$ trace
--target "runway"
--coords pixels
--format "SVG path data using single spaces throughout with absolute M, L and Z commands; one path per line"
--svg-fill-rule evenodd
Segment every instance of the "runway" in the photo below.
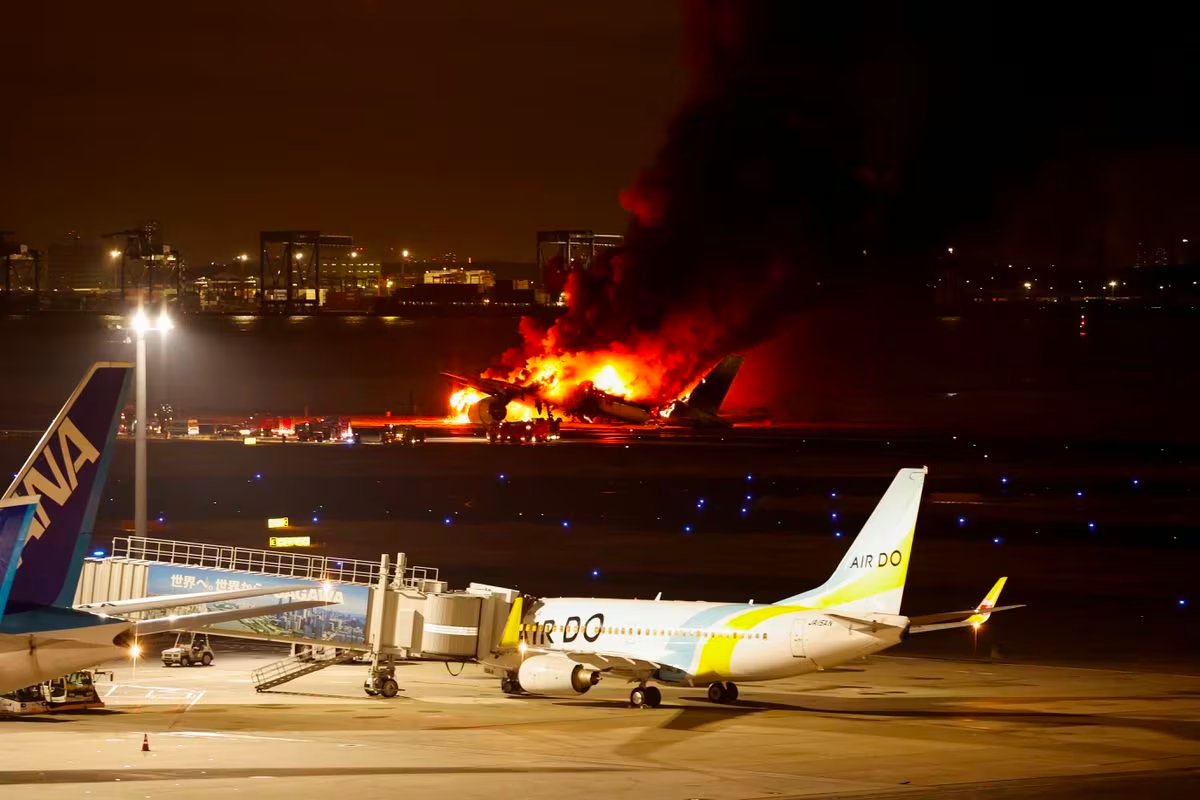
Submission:
M 108 709 L 69 715 L 0 721 L 5 753 L 0 772 L 0 791 L 50 798 L 252 796 L 256 798 L 417 796 L 557 798 L 575 796 L 736 799 L 774 797 L 1097 797 L 1191 797 L 1200 774 L 1200 676 L 880 656 L 805 678 L 742 687 L 742 701 L 730 707 L 710 705 L 700 689 L 667 689 L 662 709 L 630 709 L 625 685 L 606 680 L 584 697 L 565 699 L 505 697 L 494 679 L 470 665 L 456 678 L 438 663 L 407 664 L 397 669 L 403 692 L 393 701 L 368 700 L 359 689 L 366 667 L 346 664 L 298 679 L 275 692 L 254 693 L 248 673 L 276 654 L 221 654 L 213 668 L 163 668 L 155 662 L 116 666 L 113 683 L 100 682 Z M 151 752 L 140 752 L 143 733 L 149 737 Z

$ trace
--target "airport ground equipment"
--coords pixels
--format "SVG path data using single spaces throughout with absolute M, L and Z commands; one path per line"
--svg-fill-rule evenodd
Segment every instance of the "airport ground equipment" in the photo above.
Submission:
M 353 651 L 338 651 L 334 649 L 313 648 L 272 663 L 253 671 L 251 675 L 252 682 L 257 692 L 262 692 L 303 676 L 337 664 L 345 663 L 354 659 L 357 654 Z
M 207 667 L 213 663 L 214 657 L 208 634 L 192 632 L 178 632 L 174 646 L 164 649 L 160 655 L 164 666 L 188 666 L 199 665 Z
M 92 670 L 81 670 L 55 679 L 21 689 L 0 696 L 0 714 L 19 716 L 43 713 L 65 712 L 101 708 L 105 705 L 95 687 L 94 681 L 97 674 L 107 674 L 111 680 L 112 673 Z
M 307 650 L 254 672 L 254 686 L 261 692 L 314 671 L 363 657 L 371 661 L 363 689 L 370 695 L 392 697 L 398 690 L 394 669 L 397 658 L 472 662 L 489 656 L 496 651 L 516 590 L 474 583 L 460 591 L 450 591 L 436 569 L 408 564 L 404 553 L 369 561 L 290 551 L 267 550 L 138 537 L 115 537 L 110 557 L 86 559 L 76 592 L 76 606 L 161 595 L 187 594 L 210 589 L 233 590 L 281 586 L 280 596 L 268 595 L 219 603 L 220 609 L 272 604 L 282 599 L 322 600 L 330 605 L 203 626 L 196 632 L 307 646 Z

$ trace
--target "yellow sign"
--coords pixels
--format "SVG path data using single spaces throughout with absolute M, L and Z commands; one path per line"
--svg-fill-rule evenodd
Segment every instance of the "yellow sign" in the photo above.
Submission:
M 280 517 L 278 518 L 267 518 L 267 525 L 268 529 L 288 528 L 289 524 L 289 517 Z
M 269 538 L 269 547 L 276 548 L 299 547 L 307 547 L 311 546 L 311 540 L 310 536 L 274 536 Z

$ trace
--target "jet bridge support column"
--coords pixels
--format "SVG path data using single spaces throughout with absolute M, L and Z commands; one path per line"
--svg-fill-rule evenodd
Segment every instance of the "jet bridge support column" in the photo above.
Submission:
M 402 580 L 403 570 L 398 564 L 394 579 L 389 582 L 389 556 L 383 553 L 380 558 L 380 567 L 377 581 L 371 604 L 370 624 L 368 635 L 371 663 L 368 675 L 363 685 L 364 692 L 370 696 L 394 697 L 400 690 L 394 676 L 395 671 L 394 656 L 390 653 L 385 655 L 381 654 L 385 624 L 386 597 L 391 587 L 390 583 Z

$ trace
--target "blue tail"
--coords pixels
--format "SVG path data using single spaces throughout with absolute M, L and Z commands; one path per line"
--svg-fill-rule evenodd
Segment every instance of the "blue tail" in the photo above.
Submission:
M 71 606 L 83 560 L 87 552 L 132 368 L 132 364 L 101 362 L 92 366 L 68 399 L 2 498 L 39 497 L 19 558 L 4 607 L 6 612 L 49 606 Z
M 11 500 L 0 500 L 0 620 L 8 599 L 23 547 L 37 507 L 38 498 L 15 498 Z

